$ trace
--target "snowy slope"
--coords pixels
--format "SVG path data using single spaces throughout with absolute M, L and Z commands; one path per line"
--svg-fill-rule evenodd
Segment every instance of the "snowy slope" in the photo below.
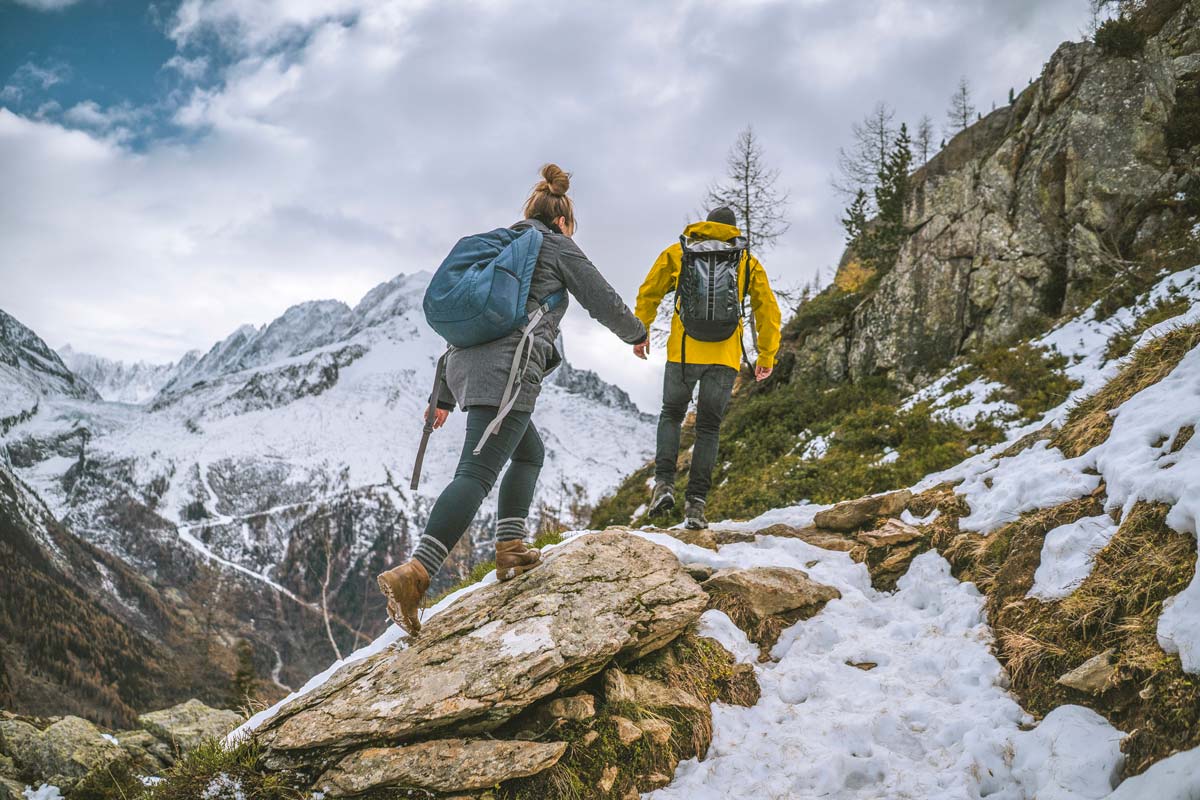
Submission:
M 88 361 L 109 397 L 144 400 L 153 377 L 162 387 L 143 405 L 101 402 L 91 389 L 68 394 L 70 379 L 82 384 L 47 347 L 42 360 L 60 370 L 29 384 L 25 415 L 0 440 L 18 473 L 71 530 L 169 587 L 191 578 L 162 560 L 162 552 L 184 552 L 217 564 L 266 593 L 311 610 L 320 598 L 326 546 L 331 549 L 329 608 L 346 623 L 339 636 L 380 631 L 385 620 L 371 576 L 409 555 L 431 502 L 452 475 L 461 445 L 465 415 L 456 412 L 431 441 L 419 493 L 407 487 L 435 364 L 445 345 L 426 325 L 419 305 L 429 274 L 398 277 L 370 291 L 355 308 L 329 301 L 300 304 L 262 328 L 243 326 L 199 358 L 185 359 L 166 372 Z M 594 501 L 650 456 L 654 440 L 652 422 L 619 390 L 589 373 L 566 366 L 545 385 L 534 417 L 547 447 L 547 459 L 530 519 L 533 526 L 570 516 L 572 503 Z M 443 586 L 489 553 L 496 501 L 488 499 L 467 538 L 467 548 L 442 577 Z
M 797 539 L 766 536 L 709 551 L 661 533 L 634 532 L 675 552 L 681 561 L 714 567 L 793 566 L 842 593 L 814 617 L 785 630 L 767 663 L 758 663 L 756 648 L 723 612 L 707 611 L 700 631 L 719 640 L 742 661 L 754 665 L 763 698 L 753 708 L 713 705 L 714 739 L 705 761 L 682 762 L 670 785 L 648 796 L 661 799 L 714 800 L 734 796 L 782 800 L 799 797 L 1030 800 L 1194 800 L 1200 796 L 1200 749 L 1179 753 L 1120 783 L 1123 733 L 1090 709 L 1064 704 L 1036 722 L 1008 692 L 1008 676 L 991 651 L 992 633 L 984 616 L 984 599 L 973 585 L 952 578 L 948 562 L 934 551 L 918 556 L 894 593 L 873 590 L 867 568 L 845 553 L 818 548 Z M 1170 452 L 1183 427 L 1200 425 L 1200 347 L 1191 351 L 1163 380 L 1139 392 L 1118 408 L 1109 440 L 1078 459 L 1068 459 L 1042 441 L 1012 456 L 1000 456 L 1014 440 L 1046 424 L 1061 423 L 1072 403 L 1100 388 L 1120 366 L 1103 358 L 1107 339 L 1168 291 L 1200 301 L 1200 267 L 1168 277 L 1135 307 L 1099 322 L 1091 309 L 1040 339 L 1072 358 L 1071 372 L 1084 386 L 1032 426 L 1010 425 L 1008 440 L 944 472 L 926 477 L 915 491 L 952 480 L 972 511 L 959 522 L 963 531 L 987 532 L 1028 510 L 1049 507 L 1090 492 L 1103 479 L 1108 485 L 1109 510 L 1119 518 L 1139 499 L 1172 504 L 1168 525 L 1195 536 L 1200 506 L 1200 438 Z M 1113 519 L 1086 519 L 1048 534 L 1035 590 L 1060 597 L 1089 574 L 1090 557 L 1104 541 Z M 1164 610 L 1159 623 L 1160 644 L 1169 652 L 1180 652 L 1185 670 L 1200 673 L 1200 582 L 1200 577 Z M 780 522 L 804 528 L 824 506 L 802 505 L 770 511 L 751 521 L 719 523 L 716 527 L 755 531 Z M 311 679 L 297 694 L 315 690 L 341 666 L 390 646 L 404 646 L 404 635 L 394 626 L 374 642 Z M 1146 330 L 1133 351 L 1174 326 L 1200 321 L 1200 302 L 1186 313 Z M 494 573 L 436 605 L 433 614 L 495 578 Z M 267 720 L 278 705 L 253 717 L 234 738 Z M 851 665 L 870 661 L 877 666 L 864 671 Z
M 43 397 L 62 397 L 89 400 L 100 399 L 94 389 L 70 371 L 55 352 L 48 347 L 35 333 L 0 309 L 0 388 L 0 434 L 33 411 Z
M 69 344 L 57 351 L 66 367 L 77 376 L 88 382 L 105 401 L 133 404 L 143 404 L 152 398 L 179 373 L 189 370 L 200 357 L 200 353 L 193 351 L 186 354 L 179 361 L 165 364 L 152 364 L 142 361 L 130 363 L 109 359 L 74 350 Z

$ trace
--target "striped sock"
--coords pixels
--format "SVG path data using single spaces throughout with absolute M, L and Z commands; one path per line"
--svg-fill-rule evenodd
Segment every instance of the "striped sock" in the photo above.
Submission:
M 525 540 L 525 517 L 511 517 L 498 520 L 496 527 L 496 542 Z
M 422 564 L 431 578 L 439 571 L 442 564 L 448 556 L 448 551 L 444 544 L 434 537 L 427 535 L 423 535 L 411 557 Z

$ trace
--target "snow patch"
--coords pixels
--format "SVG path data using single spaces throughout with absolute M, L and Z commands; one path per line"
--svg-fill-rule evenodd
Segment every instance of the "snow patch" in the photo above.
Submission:
M 1046 600 L 1060 599 L 1069 595 L 1090 575 L 1095 555 L 1109 542 L 1119 527 L 1107 514 L 1084 518 L 1055 528 L 1047 533 L 1043 545 L 1040 564 L 1034 575 L 1034 583 L 1026 596 Z
M 972 513 L 961 519 L 958 524 L 962 530 L 986 534 L 1018 518 L 1021 513 L 1057 505 L 1083 496 L 1096 489 L 1100 482 L 1100 476 L 1085 474 L 1084 469 L 1091 464 L 1088 456 L 1067 460 L 1057 448 L 1050 448 L 1049 443 L 1043 440 L 1016 455 L 999 459 L 991 466 L 968 477 L 955 491 L 964 495 Z

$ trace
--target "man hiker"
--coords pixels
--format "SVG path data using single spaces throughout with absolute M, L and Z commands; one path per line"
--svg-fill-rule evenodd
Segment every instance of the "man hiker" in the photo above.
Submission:
M 648 331 L 666 294 L 675 290 L 675 305 L 667 351 L 662 410 L 658 424 L 655 482 L 649 513 L 654 514 L 674 507 L 676 469 L 682 425 L 695 388 L 699 384 L 695 428 L 695 439 L 684 508 L 685 526 L 692 529 L 706 528 L 705 505 L 717 456 L 719 430 L 744 353 L 742 315 L 747 297 L 758 329 L 755 380 L 764 381 L 772 372 L 780 340 L 780 311 L 763 266 L 749 252 L 732 210 L 724 206 L 710 211 L 706 220 L 686 226 L 680 241 L 660 253 L 639 291 L 635 312 Z M 648 339 L 633 347 L 636 356 L 645 359 L 649 349 Z

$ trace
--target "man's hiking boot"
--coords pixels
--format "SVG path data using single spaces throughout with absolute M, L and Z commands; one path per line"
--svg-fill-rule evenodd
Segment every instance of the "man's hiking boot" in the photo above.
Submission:
M 701 530 L 708 528 L 708 522 L 705 516 L 705 512 L 706 500 L 701 498 L 687 498 L 685 502 L 685 508 L 684 512 L 685 522 L 685 528 L 693 530 Z
M 653 516 L 670 509 L 674 507 L 675 502 L 673 485 L 665 483 L 656 483 L 652 496 L 648 511 L 649 515 Z
M 511 540 L 509 541 L 497 541 L 496 546 L 496 573 L 498 580 L 503 581 L 511 580 L 523 573 L 539 565 L 541 557 L 540 550 L 529 547 L 521 540 Z
M 421 630 L 420 612 L 421 604 L 430 584 L 430 577 L 422 564 L 415 559 L 381 574 L 377 578 L 377 584 L 387 600 L 387 610 L 390 618 L 412 637 L 416 637 Z

